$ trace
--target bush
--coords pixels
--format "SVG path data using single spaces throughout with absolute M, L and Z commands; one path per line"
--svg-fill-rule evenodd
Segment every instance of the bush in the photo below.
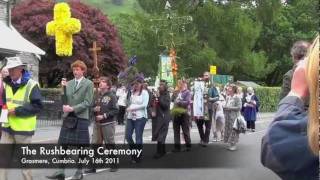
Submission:
M 262 112 L 275 112 L 277 109 L 279 101 L 279 97 L 281 88 L 279 87 L 262 87 L 258 88 L 255 88 L 255 93 L 258 98 L 260 102 L 260 107 L 259 111 Z

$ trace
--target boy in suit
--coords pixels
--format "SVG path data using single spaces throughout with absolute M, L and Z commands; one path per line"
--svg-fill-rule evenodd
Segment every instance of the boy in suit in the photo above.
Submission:
M 64 122 L 61 129 L 59 137 L 58 144 L 63 145 L 66 147 L 72 144 L 84 145 L 90 143 L 90 140 L 88 127 L 90 123 L 89 118 L 89 111 L 92 105 L 94 89 L 93 82 L 83 76 L 87 72 L 87 67 L 83 61 L 77 60 L 71 66 L 73 73 L 74 77 L 75 78 L 67 82 L 64 78 L 61 83 L 63 87 L 66 87 L 65 94 L 64 94 L 66 101 L 63 106 L 63 112 Z M 51 176 L 47 176 L 47 178 L 52 179 L 65 179 L 64 168 L 62 168 Z M 83 179 L 82 167 L 78 167 L 78 168 L 75 174 L 72 178 L 74 180 L 78 180 Z M 74 117 L 75 121 L 73 121 L 67 125 L 66 120 L 68 116 L 70 117 Z

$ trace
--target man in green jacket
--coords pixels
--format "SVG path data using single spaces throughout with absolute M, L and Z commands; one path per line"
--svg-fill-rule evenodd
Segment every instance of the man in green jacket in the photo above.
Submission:
M 90 139 L 89 134 L 88 127 L 90 123 L 89 118 L 89 111 L 92 106 L 94 89 L 93 82 L 83 76 L 86 73 L 87 67 L 81 60 L 76 60 L 71 66 L 75 78 L 67 82 L 64 80 L 61 81 L 62 86 L 67 88 L 64 92 L 63 113 L 64 121 L 61 129 L 59 137 L 58 144 L 66 146 L 73 145 L 85 145 L 90 143 Z M 65 179 L 64 168 L 62 168 L 51 176 L 47 176 L 47 178 L 52 179 Z M 79 166 L 75 174 L 72 179 L 76 180 L 83 179 L 82 168 Z M 66 122 L 69 119 L 73 119 L 73 121 Z

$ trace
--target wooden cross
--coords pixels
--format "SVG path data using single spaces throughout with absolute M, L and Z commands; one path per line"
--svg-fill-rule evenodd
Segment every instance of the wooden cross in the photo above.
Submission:
M 99 75 L 98 61 L 98 57 L 97 52 L 102 50 L 101 49 L 100 47 L 97 47 L 97 45 L 96 41 L 93 42 L 93 46 L 92 48 L 88 48 L 90 49 L 88 50 L 92 52 L 93 62 L 94 63 L 93 70 L 93 74 L 94 78 L 93 80 L 96 87 L 97 87 L 99 82 L 98 83 L 99 79 L 98 81 Z
M 92 53 L 94 65 L 93 68 L 94 77 L 98 77 L 99 75 L 98 61 L 98 57 L 97 52 L 102 50 L 101 49 L 99 46 L 98 48 L 95 40 L 93 43 L 93 47 L 88 49 L 90 50 L 89 51 L 93 52 Z
M 92 52 L 93 62 L 94 63 L 93 68 L 93 77 L 94 75 L 93 81 L 95 88 L 95 98 L 93 99 L 97 100 L 98 98 L 98 94 L 99 94 L 98 90 L 99 84 L 99 74 L 98 61 L 98 57 L 97 52 L 102 50 L 101 49 L 100 47 L 97 47 L 97 44 L 95 40 L 93 43 L 93 47 L 88 49 Z M 100 142 L 98 142 L 98 144 L 102 144 L 103 143 L 102 138 L 103 140 L 102 130 L 100 126 Z M 96 112 L 95 115 L 97 115 Z

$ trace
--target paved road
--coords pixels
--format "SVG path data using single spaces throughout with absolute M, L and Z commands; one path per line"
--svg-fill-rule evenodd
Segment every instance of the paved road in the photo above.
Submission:
M 237 151 L 233 152 L 226 150 L 226 145 L 222 143 L 213 142 L 206 148 L 201 147 L 196 144 L 199 142 L 199 135 L 195 125 L 192 128 L 191 133 L 192 141 L 194 144 L 191 152 L 182 152 L 178 154 L 169 153 L 163 158 L 159 160 L 153 160 L 151 155 L 145 155 L 143 163 L 148 163 L 156 161 L 163 162 L 182 162 L 186 160 L 186 158 L 195 158 L 199 155 L 207 154 L 208 159 L 212 160 L 212 166 L 206 168 L 168 169 L 152 169 L 148 168 L 140 169 L 119 169 L 119 171 L 115 173 L 111 173 L 106 169 L 99 170 L 99 173 L 86 175 L 84 179 L 101 180 L 148 180 L 152 179 L 159 180 L 168 180 L 172 179 L 179 180 L 212 180 L 216 179 L 231 180 L 280 180 L 277 176 L 269 170 L 263 167 L 260 162 L 260 150 L 261 139 L 268 125 L 272 119 L 272 115 L 261 117 L 261 119 L 257 122 L 257 131 L 253 133 L 248 133 L 244 135 L 241 135 Z M 54 169 L 34 169 L 33 174 L 35 180 L 46 180 L 45 176 L 54 172 Z M 148 124 L 144 136 L 144 143 L 151 143 L 151 135 L 150 124 Z M 22 179 L 19 170 L 12 170 L 9 174 L 9 179 L 13 179 L 15 180 Z M 119 127 L 118 129 L 120 133 L 117 133 L 116 142 L 123 143 L 123 134 L 120 129 L 124 127 Z M 169 143 L 173 143 L 173 133 L 171 128 L 168 133 L 167 142 Z M 67 170 L 66 173 L 69 178 L 75 170 Z

